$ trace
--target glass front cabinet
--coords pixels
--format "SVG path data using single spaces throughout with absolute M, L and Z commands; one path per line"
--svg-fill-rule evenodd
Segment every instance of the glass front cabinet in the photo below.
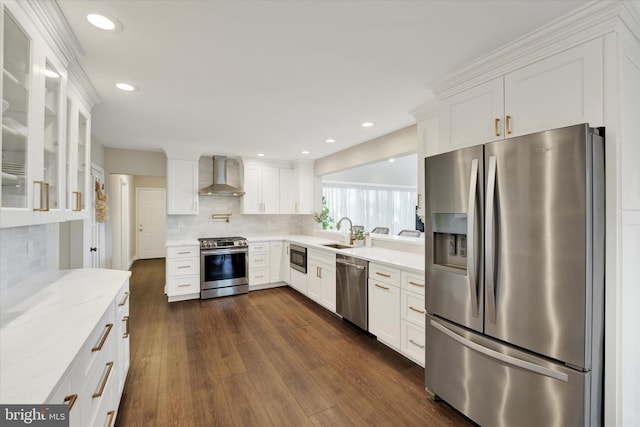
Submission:
M 66 68 L 40 36 L 35 26 L 18 3 L 7 2 L 2 9 L 1 41 L 2 47 L 0 54 L 3 70 L 0 92 L 2 96 L 2 130 L 0 145 L 2 151 L 0 185 L 0 228 L 64 221 L 88 217 L 86 205 L 89 178 L 86 171 L 90 161 L 90 110 L 82 103 L 70 84 Z

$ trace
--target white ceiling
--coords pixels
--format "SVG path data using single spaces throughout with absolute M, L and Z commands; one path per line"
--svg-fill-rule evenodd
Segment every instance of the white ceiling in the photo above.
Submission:
M 254 156 L 260 152 L 277 159 L 318 158 L 415 123 L 408 111 L 432 98 L 428 83 L 459 66 L 506 43 L 579 6 L 585 1 L 498 0 L 432 1 L 311 1 L 115 0 L 57 0 L 86 53 L 80 62 L 101 98 L 92 115 L 92 135 L 107 147 L 153 150 L 169 147 L 196 150 L 201 153 Z M 93 28 L 84 18 L 89 10 L 102 11 L 117 18 L 125 26 L 123 32 L 112 34 Z M 114 84 L 123 80 L 141 88 L 129 94 L 115 89 Z M 374 128 L 361 128 L 362 121 L 374 121 Z M 324 142 L 328 137 L 337 140 L 332 145 Z

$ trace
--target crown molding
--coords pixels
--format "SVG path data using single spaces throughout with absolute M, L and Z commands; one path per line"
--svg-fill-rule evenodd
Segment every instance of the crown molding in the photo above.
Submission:
M 410 114 L 415 118 L 416 122 L 420 122 L 430 118 L 438 116 L 438 101 L 435 99 L 433 99 L 409 111 Z
M 441 98 L 449 96 L 510 72 L 578 45 L 615 31 L 620 22 L 620 15 L 625 9 L 628 22 L 637 24 L 637 10 L 632 10 L 633 6 L 624 4 L 628 2 L 616 0 L 590 2 L 574 11 L 555 20 L 526 35 L 516 39 L 469 63 L 457 70 L 433 81 L 428 85 L 437 97 Z
M 640 1 L 625 1 L 624 6 L 621 12 L 620 17 L 621 22 L 625 25 L 634 37 L 640 42 Z
M 79 41 L 70 26 L 57 1 L 53 0 L 37 0 L 15 1 L 13 3 L 20 7 L 32 21 L 47 44 L 65 65 L 68 69 L 70 82 L 77 88 L 79 94 L 84 97 L 90 109 L 100 101 L 98 93 L 80 65 L 79 60 L 85 53 Z

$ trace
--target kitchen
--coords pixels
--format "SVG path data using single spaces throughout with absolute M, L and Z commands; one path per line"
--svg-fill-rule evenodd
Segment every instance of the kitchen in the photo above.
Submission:
M 637 157 L 638 153 L 634 115 L 637 110 L 634 93 L 634 70 L 638 64 L 634 42 L 637 37 L 637 12 L 633 3 L 613 3 L 586 4 L 579 12 L 545 28 L 541 25 L 552 20 L 550 16 L 527 30 L 543 28 L 529 39 L 518 39 L 506 44 L 498 51 L 493 50 L 504 42 L 480 50 L 485 56 L 474 62 L 475 53 L 460 63 L 469 63 L 468 67 L 448 66 L 445 77 L 432 76 L 430 86 L 440 103 L 426 103 L 423 107 L 414 107 L 430 98 L 424 93 L 417 93 L 412 105 L 404 105 L 403 113 L 411 110 L 413 118 L 394 129 L 381 130 L 382 122 L 377 123 L 369 137 L 360 134 L 344 138 L 357 142 L 371 141 L 371 145 L 366 145 L 354 152 L 345 151 L 342 155 L 330 152 L 336 147 L 327 148 L 323 138 L 311 150 L 324 150 L 324 155 L 313 154 L 315 160 L 314 173 L 319 176 L 341 169 L 390 157 L 399 152 L 383 152 L 384 148 L 391 150 L 383 137 L 417 122 L 417 141 L 414 146 L 419 159 L 455 148 L 487 142 L 494 138 L 494 117 L 500 118 L 500 123 L 495 123 L 498 133 L 507 132 L 510 124 L 514 133 L 527 133 L 527 123 L 517 121 L 521 115 L 527 113 L 526 105 L 511 104 L 508 83 L 520 77 L 515 71 L 531 63 L 543 64 L 546 59 L 575 46 L 600 42 L 599 47 L 588 46 L 587 53 L 599 52 L 603 55 L 594 59 L 583 52 L 578 54 L 600 66 L 601 73 L 589 81 L 588 105 L 583 116 L 592 125 L 604 126 L 607 130 L 606 156 L 607 192 L 606 291 L 605 346 L 605 419 L 608 425 L 632 425 L 637 418 L 633 403 L 637 400 L 638 380 L 633 374 L 631 362 L 637 354 L 637 340 L 625 325 L 637 324 L 637 316 L 633 307 L 637 297 L 634 285 L 637 281 L 637 214 L 638 206 Z M 237 152 L 221 147 L 199 148 L 196 143 L 184 143 L 172 150 L 167 147 L 164 154 L 158 151 L 157 141 L 162 140 L 162 135 L 150 133 L 146 143 L 136 147 L 138 151 L 126 150 L 129 130 L 107 120 L 119 118 L 118 110 L 127 111 L 126 103 L 136 96 L 147 96 L 154 93 L 149 86 L 129 94 L 124 98 L 100 90 L 100 97 L 104 97 L 104 107 L 99 104 L 91 111 L 91 125 L 94 136 L 104 132 L 105 127 L 117 128 L 122 133 L 113 140 L 104 141 L 104 147 L 96 140 L 91 141 L 91 153 L 84 153 L 94 159 L 101 157 L 106 179 L 115 174 L 166 177 L 167 194 L 171 193 L 170 187 L 174 182 L 170 177 L 167 159 L 185 160 L 197 165 L 202 155 L 224 154 L 237 157 L 256 157 L 256 151 L 246 152 L 242 143 L 225 144 L 237 148 Z M 8 209 L 3 204 L 2 217 L 2 256 L 3 290 L 9 287 L 4 277 L 10 272 L 14 278 L 30 273 L 28 264 L 17 267 L 21 262 L 18 255 L 24 253 L 26 259 L 38 259 L 40 267 L 46 268 L 48 262 L 57 267 L 58 262 L 49 260 L 46 249 L 28 242 L 43 238 L 48 246 L 57 247 L 56 238 L 48 239 L 51 220 L 41 218 L 46 214 L 39 211 L 31 215 L 31 219 L 25 219 L 24 212 Z M 474 88 L 486 88 L 483 84 L 500 77 L 500 97 L 506 104 L 520 107 L 519 114 L 492 111 L 488 112 L 490 125 L 482 128 L 482 133 L 470 126 L 459 126 L 467 111 L 460 112 L 451 107 L 457 105 L 473 109 L 472 104 L 459 104 L 463 93 L 472 94 Z M 287 155 L 275 148 L 277 138 L 271 134 L 271 124 L 258 121 L 259 114 L 246 110 L 242 122 L 253 122 L 251 126 L 264 133 L 262 141 L 273 141 L 273 153 L 267 153 L 267 158 L 286 159 Z M 71 207 L 72 197 L 67 197 L 70 206 L 55 214 L 61 218 L 81 222 L 70 227 L 84 227 L 87 205 L 84 213 L 74 214 Z M 247 86 L 248 90 L 257 93 L 268 92 L 284 82 L 274 78 L 273 86 L 263 85 L 259 87 Z M 167 232 L 179 234 L 180 221 L 185 225 L 185 219 L 172 219 L 169 215 Z M 82 37 L 89 29 L 75 29 L 84 48 L 90 53 L 89 37 Z M 189 122 L 189 128 L 211 120 L 212 111 Z M 417 184 L 421 195 L 424 191 L 424 168 L 419 168 Z M 276 220 L 276 226 L 268 231 L 274 235 L 289 234 Z M 288 141 L 297 152 L 308 150 L 300 141 Z M 60 2 L 65 13 L 73 9 L 74 2 Z M 88 117 L 87 108 L 72 106 L 85 115 L 73 114 L 77 117 Z M 254 221 L 264 221 L 265 226 L 270 226 L 270 215 L 259 217 Z M 177 85 L 177 93 L 171 94 L 170 99 L 182 99 L 179 92 L 183 85 Z M 562 113 L 567 104 L 556 103 L 557 110 L 550 113 Z M 563 87 L 544 92 L 545 96 L 552 96 L 554 92 L 562 93 Z M 116 110 L 107 109 L 112 95 L 117 106 Z M 128 23 L 118 36 L 127 37 L 130 29 Z M 51 64 L 61 70 L 65 65 L 52 59 Z M 243 73 L 228 78 L 248 81 Z M 232 228 L 240 213 L 239 208 L 230 221 Z M 158 44 L 174 42 L 165 37 L 158 39 Z M 353 99 L 367 99 L 366 94 L 354 94 Z M 291 126 L 314 127 L 302 121 L 303 125 L 296 122 Z M 29 190 L 31 195 L 46 190 L 38 188 Z M 86 129 L 81 127 L 81 119 L 70 128 Z M 482 99 L 487 92 L 477 92 L 475 98 Z M 415 21 L 403 21 L 410 30 Z M 106 239 L 107 254 L 114 252 Z M 189 138 L 194 141 L 201 140 L 203 134 Z M 523 57 L 517 53 L 518 48 L 528 53 Z M 27 207 L 36 207 L 33 200 L 28 200 Z M 458 126 L 451 128 L 445 126 L 448 121 Z M 349 109 L 358 110 L 358 105 L 347 105 Z M 99 126 L 98 117 L 104 117 L 105 122 Z M 234 136 L 228 135 L 224 140 L 235 141 Z M 594 26 L 579 27 L 582 21 Z M 238 134 L 243 124 L 233 127 Z M 197 53 L 192 50 L 188 54 L 197 58 Z M 251 100 L 243 100 L 245 105 L 252 105 Z M 34 228 L 28 224 L 45 224 Z M 228 96 L 220 88 L 220 96 Z M 107 183 L 107 193 L 113 190 Z M 112 233 L 107 223 L 107 235 Z M 592 78 L 593 74 L 585 74 L 586 78 Z M 175 70 L 169 70 L 176 75 L 181 75 Z M 6 2 L 10 9 L 16 6 Z M 272 46 L 265 52 L 274 52 Z M 83 194 L 92 194 L 86 188 Z M 304 228 L 306 219 L 300 219 Z M 529 76 L 522 76 L 522 83 Z M 475 133 L 475 140 L 468 136 Z M 465 25 L 463 19 L 457 25 Z M 135 62 L 130 58 L 123 62 Z M 319 211 L 317 203 L 313 211 Z M 74 162 L 75 155 L 68 158 Z M 558 126 L 549 126 L 538 131 Z M 376 83 L 368 82 L 374 88 Z M 463 115 L 452 116 L 455 112 Z M 149 161 L 160 158 L 159 162 Z M 265 152 L 268 146 L 263 143 Z

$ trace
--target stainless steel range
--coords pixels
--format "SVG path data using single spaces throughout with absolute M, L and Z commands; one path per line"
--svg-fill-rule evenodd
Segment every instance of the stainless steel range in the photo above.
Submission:
M 221 238 L 199 238 L 201 251 L 201 299 L 205 299 L 240 294 L 248 292 L 248 241 L 242 237 L 223 237 Z

